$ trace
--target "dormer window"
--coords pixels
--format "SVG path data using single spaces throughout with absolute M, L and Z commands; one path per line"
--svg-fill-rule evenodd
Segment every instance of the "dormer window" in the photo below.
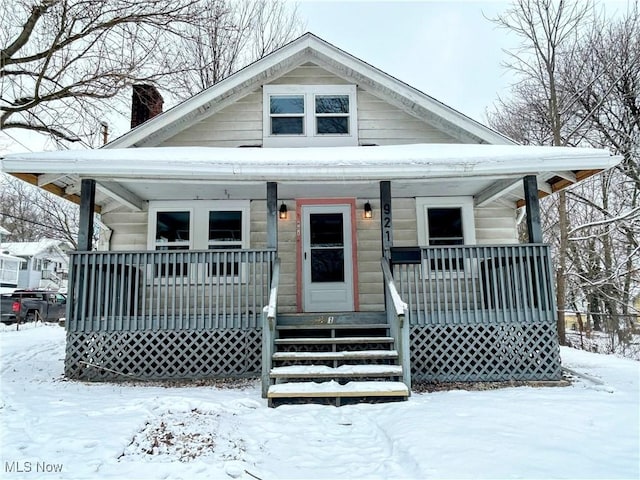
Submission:
M 268 85 L 264 87 L 264 106 L 263 129 L 265 147 L 342 146 L 357 145 L 356 87 L 352 85 Z
M 271 135 L 305 135 L 304 127 L 305 103 L 304 95 L 271 95 L 269 99 L 270 113 L 270 131 Z

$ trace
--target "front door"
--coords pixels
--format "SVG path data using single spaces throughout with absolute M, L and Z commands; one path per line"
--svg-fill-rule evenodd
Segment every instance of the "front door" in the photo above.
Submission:
M 353 255 L 350 205 L 302 205 L 302 269 L 303 311 L 310 312 L 354 311 Z

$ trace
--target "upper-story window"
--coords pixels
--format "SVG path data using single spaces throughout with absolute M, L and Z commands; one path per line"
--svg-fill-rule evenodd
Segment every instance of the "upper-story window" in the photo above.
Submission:
M 355 85 L 266 85 L 264 89 L 264 108 L 263 125 L 264 147 L 280 146 L 340 146 L 357 145 L 356 90 Z

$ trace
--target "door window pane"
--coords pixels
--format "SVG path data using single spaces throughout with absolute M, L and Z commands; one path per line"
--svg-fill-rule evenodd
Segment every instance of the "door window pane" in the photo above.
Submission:
M 311 278 L 312 282 L 344 282 L 345 277 L 344 272 L 344 250 L 340 248 L 323 249 L 311 249 Z
M 328 213 L 324 214 L 310 214 L 310 247 L 321 247 L 344 246 L 343 217 L 341 213 Z

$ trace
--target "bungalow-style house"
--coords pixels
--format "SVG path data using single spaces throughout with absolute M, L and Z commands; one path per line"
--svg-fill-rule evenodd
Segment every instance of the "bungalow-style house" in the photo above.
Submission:
M 65 291 L 67 286 L 67 277 L 69 265 L 68 251 L 73 247 L 66 241 L 53 239 L 40 239 L 39 241 L 29 242 L 5 242 L 0 244 L 0 249 L 15 257 L 22 259 L 17 281 L 17 288 L 58 290 Z
M 556 327 L 556 310 L 549 247 L 542 243 L 538 200 L 619 162 L 605 150 L 522 146 L 319 38 L 309 32 L 181 104 L 142 123 L 99 150 L 8 155 L 1 169 L 81 204 L 80 250 L 72 253 L 69 280 L 65 374 L 78 379 L 150 379 L 229 377 L 262 374 L 264 396 L 275 402 L 300 397 L 408 397 L 412 381 L 559 380 L 561 373 Z M 90 251 L 93 211 L 111 231 L 107 251 Z M 134 111 L 159 112 L 162 98 L 152 90 L 138 88 L 134 95 Z M 518 243 L 517 225 L 520 207 L 525 207 L 529 243 Z

